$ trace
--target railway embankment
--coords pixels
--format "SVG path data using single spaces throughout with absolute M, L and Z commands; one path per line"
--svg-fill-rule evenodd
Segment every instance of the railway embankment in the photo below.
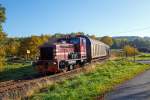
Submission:
M 62 82 L 53 84 L 53 85 L 48 86 L 45 88 L 40 90 L 30 97 L 31 100 L 41 100 L 45 99 L 56 100 L 69 100 L 67 99 L 74 100 L 84 100 L 84 99 L 88 100 L 95 99 L 99 99 L 100 95 L 101 95 L 113 89 L 118 85 L 126 81 L 147 70 L 150 69 L 150 66 L 146 64 L 139 63 L 129 62 L 125 60 L 114 60 L 112 61 L 107 61 L 106 63 L 100 64 L 95 64 L 94 70 L 92 69 L 87 73 L 81 73 L 79 74 L 75 77 L 71 79 L 67 80 L 63 80 Z
M 47 88 L 47 87 L 52 85 L 56 83 L 60 83 L 67 79 L 71 79 L 75 77 L 77 75 L 81 73 L 88 73 L 92 71 L 92 69 L 96 68 L 95 67 L 95 64 L 100 62 L 95 62 L 97 63 L 92 63 L 84 66 L 84 67 L 69 71 L 65 73 L 61 73 L 49 76 L 42 77 L 29 79 L 14 80 L 2 82 L 0 84 L 0 100 L 10 100 L 8 99 L 15 100 L 26 99 L 30 96 L 35 92 L 41 90 L 39 89 Z

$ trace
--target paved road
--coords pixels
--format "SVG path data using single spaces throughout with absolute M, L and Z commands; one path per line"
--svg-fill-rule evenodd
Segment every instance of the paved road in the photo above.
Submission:
M 149 70 L 144 73 L 125 83 L 119 86 L 113 91 L 105 95 L 105 100 L 150 100 L 150 70 Z M 150 60 L 149 63 L 150 65 Z M 147 64 L 147 61 L 146 62 Z
M 149 64 L 150 64 L 150 60 L 140 60 L 136 62 L 142 63 Z

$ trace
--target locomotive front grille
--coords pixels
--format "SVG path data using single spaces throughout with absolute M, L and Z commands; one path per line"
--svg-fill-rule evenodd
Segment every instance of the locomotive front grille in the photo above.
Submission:
M 53 60 L 54 56 L 53 55 L 53 48 L 51 47 L 44 47 L 40 48 L 40 60 Z

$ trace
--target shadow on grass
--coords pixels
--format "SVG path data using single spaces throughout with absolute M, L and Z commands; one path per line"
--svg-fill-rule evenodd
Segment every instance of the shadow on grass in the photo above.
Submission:
M 0 73 L 0 82 L 4 81 L 15 80 L 22 79 L 27 77 L 31 77 L 35 75 L 37 73 L 31 65 L 23 65 L 25 66 L 11 69 L 1 72 Z

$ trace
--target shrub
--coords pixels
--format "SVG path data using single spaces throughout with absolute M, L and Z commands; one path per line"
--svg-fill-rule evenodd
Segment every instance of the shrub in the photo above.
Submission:
M 135 48 L 129 45 L 125 45 L 127 46 L 124 46 L 123 51 L 124 49 L 124 54 L 127 56 L 131 56 L 139 54 L 138 53 L 138 52 L 137 48 Z
M 5 52 L 4 48 L 0 46 L 0 72 L 4 70 L 4 66 L 5 58 Z

